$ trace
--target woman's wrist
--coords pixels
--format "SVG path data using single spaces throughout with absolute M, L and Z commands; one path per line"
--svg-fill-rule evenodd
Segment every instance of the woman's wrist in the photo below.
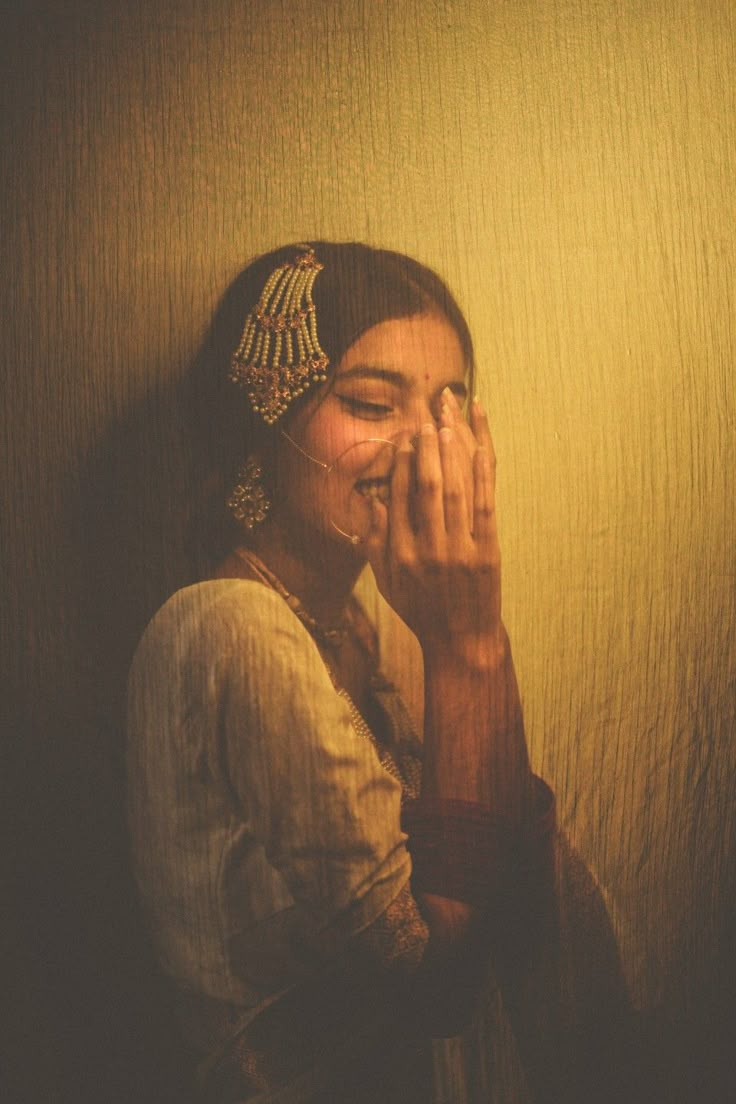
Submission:
M 524 733 L 523 714 L 508 639 L 504 631 L 495 657 L 484 641 L 484 663 L 470 662 L 467 656 L 443 647 L 425 654 L 425 763 L 422 788 L 427 797 L 477 802 L 514 823 L 524 820 L 529 804 L 530 771 Z
M 491 675 L 501 671 L 510 663 L 511 651 L 508 637 L 502 626 L 494 633 L 449 633 L 445 636 L 427 640 L 422 645 L 425 668 L 428 674 L 438 670 L 450 670 L 457 675 L 464 672 Z
M 523 716 L 509 638 L 502 626 L 496 635 L 452 636 L 441 642 L 435 642 L 424 650 L 425 704 L 431 715 L 441 716 L 447 721 L 458 720 L 460 716 L 473 728 L 480 724 L 480 730 L 502 732 L 523 726 Z

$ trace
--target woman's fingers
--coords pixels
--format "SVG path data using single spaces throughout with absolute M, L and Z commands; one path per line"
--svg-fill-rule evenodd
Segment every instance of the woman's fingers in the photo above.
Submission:
M 442 393 L 441 400 L 440 425 L 445 425 L 456 430 L 458 442 L 464 451 L 470 464 L 477 444 L 474 434 L 454 393 L 447 386 Z
M 416 441 L 416 469 L 414 495 L 414 524 L 417 536 L 427 548 L 436 552 L 441 545 L 444 536 L 443 471 L 437 431 L 433 423 L 426 423 L 421 429 Z
M 471 429 L 477 442 L 477 450 L 474 457 L 474 490 L 473 535 L 481 550 L 494 561 L 498 559 L 498 547 L 495 506 L 496 468 L 496 459 L 487 416 L 477 395 L 471 402 L 469 418 Z
M 397 559 L 408 554 L 414 538 L 410 517 L 410 499 L 412 478 L 413 450 L 407 436 L 395 450 L 391 474 L 390 498 L 388 506 L 374 498 L 369 500 L 371 511 L 369 530 L 363 543 L 366 554 L 381 592 L 389 599 L 394 582 L 393 578 Z
M 474 478 L 473 535 L 477 547 L 482 557 L 494 563 L 498 556 L 495 504 L 495 482 L 492 461 L 485 446 L 479 446 L 473 460 Z
M 470 427 L 463 413 L 462 407 L 456 395 L 449 386 L 444 388 L 441 397 L 441 410 L 443 417 L 446 410 L 449 420 L 446 424 L 456 425 L 459 430 L 461 440 L 471 455 L 475 447 L 475 441 Z
M 478 445 L 487 450 L 492 466 L 495 470 L 496 459 L 487 416 L 477 395 L 471 402 L 469 415 L 470 427 Z
M 465 481 L 465 469 L 467 462 L 463 463 L 458 450 L 463 447 L 458 443 L 456 429 L 444 425 L 440 430 L 438 436 L 443 482 L 443 506 L 445 531 L 450 542 L 455 546 L 463 544 L 469 535 L 468 512 Z M 456 546 L 455 551 L 461 551 Z
M 379 558 L 384 558 L 388 533 L 388 511 L 386 506 L 376 498 L 369 498 L 368 503 L 371 511 L 369 527 L 367 534 L 362 542 L 372 566 L 375 570 Z
M 473 458 L 477 445 L 475 437 L 470 426 L 465 418 L 461 407 L 455 395 L 448 386 L 442 393 L 440 424 L 453 429 L 456 435 L 460 458 L 463 463 L 463 472 L 465 484 L 465 496 L 467 508 L 467 518 L 468 526 L 472 531 L 473 519 Z
M 467 423 L 455 396 L 448 390 L 443 391 L 439 433 L 433 423 L 426 423 L 411 443 L 407 438 L 398 446 L 392 472 L 390 505 L 387 512 L 379 506 L 373 513 L 370 533 L 367 542 L 371 550 L 382 548 L 392 561 L 410 561 L 417 555 L 442 556 L 451 551 L 448 544 L 457 545 L 471 538 L 478 546 L 478 551 L 494 558 L 498 555 L 495 516 L 495 458 L 488 420 L 479 400 L 473 399 Z M 461 552 L 459 546 L 452 549 L 454 553 Z
M 456 638 L 496 631 L 500 614 L 500 558 L 495 515 L 495 470 L 490 433 L 482 408 L 473 405 L 470 426 L 445 403 L 439 417 L 439 430 L 428 422 L 414 439 L 401 441 L 394 459 L 388 508 L 374 501 L 366 550 L 382 594 L 422 641 L 438 640 L 448 633 Z
M 414 450 L 410 442 L 407 438 L 399 445 L 395 457 L 391 477 L 390 499 L 388 511 L 388 520 L 393 556 L 405 553 L 413 544 L 414 536 L 411 515 L 411 497 L 412 493 Z

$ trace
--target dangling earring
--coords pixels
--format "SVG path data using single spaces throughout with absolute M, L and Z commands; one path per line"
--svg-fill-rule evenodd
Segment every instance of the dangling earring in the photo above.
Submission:
M 271 504 L 262 482 L 263 471 L 255 457 L 249 457 L 237 474 L 238 481 L 227 501 L 227 505 L 237 520 L 243 524 L 246 529 L 251 530 L 265 519 Z

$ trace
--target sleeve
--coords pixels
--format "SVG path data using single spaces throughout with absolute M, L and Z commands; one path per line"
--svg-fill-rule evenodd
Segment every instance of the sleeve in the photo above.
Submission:
M 347 702 L 336 692 L 312 638 L 277 595 L 257 583 L 243 582 L 233 589 L 232 600 L 219 605 L 211 630 L 218 638 L 209 645 L 217 649 L 218 734 L 220 759 L 247 829 L 262 844 L 268 862 L 279 872 L 295 901 L 312 913 L 318 927 L 331 927 L 338 936 L 348 937 L 364 929 L 386 910 L 409 879 L 411 865 L 400 824 L 401 785 L 381 766 L 371 742 L 354 730 Z
M 358 955 L 366 958 L 382 969 L 391 969 L 400 973 L 413 974 L 422 962 L 429 938 L 428 926 L 421 913 L 407 883 L 384 912 L 353 940 L 353 949 Z

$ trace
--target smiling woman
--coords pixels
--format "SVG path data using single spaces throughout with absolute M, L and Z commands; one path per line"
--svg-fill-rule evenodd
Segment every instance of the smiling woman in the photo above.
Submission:
M 318 403 L 308 402 L 290 421 L 290 434 L 282 430 L 280 436 L 294 448 L 276 459 L 275 469 L 279 478 L 278 509 L 291 518 L 299 502 L 311 511 L 322 508 L 340 533 L 365 537 L 371 517 L 365 499 L 375 497 L 387 502 L 395 448 L 401 441 L 418 434 L 422 426 L 440 420 L 442 405 L 451 402 L 453 394 L 465 395 L 466 367 L 458 335 L 442 315 L 424 312 L 413 317 L 383 322 L 371 327 L 348 348 L 338 366 L 330 388 Z
M 318 242 L 279 249 L 248 266 L 226 297 L 205 356 L 214 396 L 228 373 L 217 348 L 232 356 L 221 414 L 199 410 L 219 447 L 215 517 L 229 507 L 230 523 L 202 523 L 200 533 L 213 554 L 200 582 L 176 593 L 153 618 L 135 655 L 129 689 L 130 820 L 137 879 L 181 1027 L 195 1057 L 202 1099 L 213 1101 L 433 1101 L 431 1038 L 477 1030 L 480 1050 L 497 1052 L 496 1032 L 517 1055 L 516 1097 L 567 1101 L 616 1098 L 627 1009 L 615 947 L 599 893 L 555 829 L 553 795 L 530 771 L 511 651 L 501 617 L 500 560 L 495 511 L 495 459 L 487 418 L 476 399 L 462 412 L 473 382 L 473 349 L 467 323 L 438 276 L 405 256 L 361 245 Z M 367 563 L 388 603 L 415 634 L 424 656 L 425 731 L 416 734 L 398 693 L 381 668 L 375 631 L 352 591 Z M 493 1091 L 490 1081 L 477 1085 L 480 1100 Z M 478 1026 L 495 1000 L 496 1018 Z

